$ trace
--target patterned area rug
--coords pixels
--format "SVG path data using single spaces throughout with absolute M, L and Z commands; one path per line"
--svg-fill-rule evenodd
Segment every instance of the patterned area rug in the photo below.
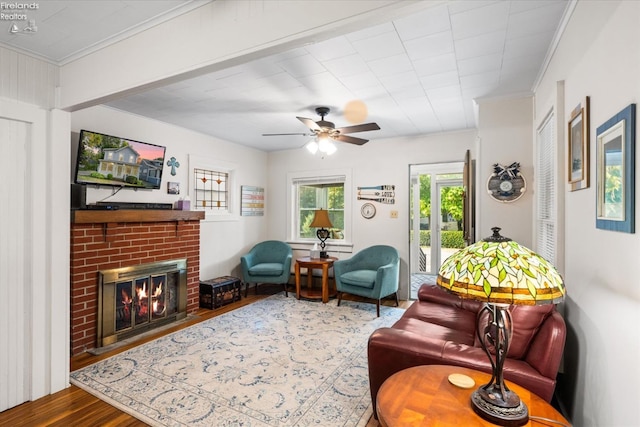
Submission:
M 377 319 L 375 304 L 343 301 L 339 308 L 333 299 L 327 304 L 305 301 L 278 294 L 158 339 L 71 373 L 71 382 L 135 417 L 153 426 L 321 426 L 365 426 L 371 415 L 366 348 L 369 335 L 377 328 L 391 325 L 402 315 L 403 309 L 381 306 L 381 317 Z

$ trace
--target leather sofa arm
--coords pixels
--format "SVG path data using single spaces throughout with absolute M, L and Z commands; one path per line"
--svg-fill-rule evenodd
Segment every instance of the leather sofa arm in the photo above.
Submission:
M 374 413 L 376 409 L 375 404 L 378 391 L 385 380 L 395 373 L 413 366 L 433 364 L 441 364 L 444 341 L 415 334 L 407 331 L 387 327 L 376 329 L 369 338 L 368 349 L 369 380 Z
M 544 321 L 531 343 L 525 358 L 526 362 L 547 378 L 555 379 L 559 368 L 565 344 L 566 336 L 566 327 L 565 322 L 561 314 L 554 310 Z

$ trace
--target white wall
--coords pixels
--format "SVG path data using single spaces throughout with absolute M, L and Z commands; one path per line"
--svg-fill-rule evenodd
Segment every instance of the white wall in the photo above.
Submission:
M 387 244 L 395 247 L 399 250 L 401 258 L 401 270 L 400 297 L 408 290 L 409 235 L 409 164 L 418 164 L 457 162 L 462 162 L 467 149 L 474 150 L 476 130 L 394 140 L 373 140 L 362 146 L 339 143 L 335 154 L 323 159 L 318 155 L 312 155 L 305 149 L 290 150 L 268 153 L 268 168 L 269 172 L 267 201 L 268 205 L 268 222 L 269 238 L 284 240 L 288 239 L 286 216 L 287 197 L 286 178 L 288 172 L 340 169 L 352 169 L 352 192 L 353 196 L 351 217 L 353 253 L 375 244 Z M 374 218 L 367 220 L 360 215 L 360 207 L 365 202 L 356 200 L 357 195 L 356 186 L 387 185 L 395 185 L 395 205 L 376 204 L 377 213 Z M 331 252 L 332 247 L 328 247 L 329 252 L 343 258 L 348 258 L 352 254 Z M 397 210 L 399 214 L 397 219 L 390 218 L 390 210 Z
M 55 90 L 59 80 L 59 70 L 57 66 L 39 59 L 24 55 L 0 45 L 0 97 L 38 106 L 44 108 L 51 108 L 55 106 Z
M 172 203 L 185 196 L 190 183 L 189 163 L 195 160 L 213 166 L 227 167 L 234 170 L 234 184 L 233 191 L 236 198 L 230 202 L 236 214 L 224 219 L 209 214 L 201 224 L 200 277 L 206 279 L 232 274 L 240 277 L 239 258 L 256 242 L 266 238 L 267 217 L 243 217 L 239 216 L 240 200 L 240 185 L 264 186 L 267 179 L 267 156 L 264 152 L 220 140 L 157 121 L 126 113 L 107 107 L 91 107 L 71 114 L 71 128 L 73 132 L 72 151 L 77 149 L 77 134 L 81 129 L 85 129 L 154 144 L 166 147 L 165 163 L 160 190 L 140 190 L 124 189 L 105 201 L 124 202 L 147 202 Z M 87 187 L 87 202 L 92 203 L 109 196 L 113 192 L 109 187 L 99 188 Z M 169 181 L 180 183 L 181 195 L 167 194 L 167 185 Z M 180 165 L 175 176 L 171 175 L 166 161 L 174 156 Z
M 531 155 L 532 149 L 532 98 L 527 98 L 496 100 L 483 100 L 479 102 L 478 126 L 479 146 L 476 166 L 478 175 L 477 226 L 478 240 L 490 236 L 492 227 L 496 226 L 501 228 L 501 234 L 527 247 L 532 248 L 532 236 L 533 176 L 534 162 Z M 521 166 L 521 172 L 527 184 L 527 189 L 522 197 L 512 202 L 502 202 L 494 200 L 487 192 L 486 185 L 496 162 L 505 166 L 517 161 Z
M 536 92 L 536 125 L 546 112 L 543 108 L 554 95 L 556 81 L 565 80 L 565 118 L 570 117 L 571 110 L 586 96 L 591 96 L 590 155 L 591 184 L 588 189 L 572 192 L 565 191 L 565 278 L 568 295 L 565 306 L 568 334 L 565 356 L 565 377 L 558 388 L 569 409 L 573 424 L 579 426 L 636 426 L 640 421 L 640 392 L 637 386 L 640 382 L 640 331 L 640 285 L 635 273 L 640 249 L 640 235 L 600 230 L 595 228 L 596 128 L 631 103 L 637 103 L 640 95 L 640 53 L 637 42 L 640 37 L 640 3 L 633 1 L 584 1 L 578 3 L 549 67 Z M 640 189 L 640 174 L 636 173 L 635 187 Z M 638 206 L 636 202 L 636 224 L 638 224 Z M 566 148 L 562 161 L 566 163 Z M 566 130 L 567 123 L 559 123 Z

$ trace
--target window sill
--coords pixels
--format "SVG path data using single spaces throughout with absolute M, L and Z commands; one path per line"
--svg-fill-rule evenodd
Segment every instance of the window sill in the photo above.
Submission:
M 353 253 L 353 243 L 345 241 L 346 242 L 331 242 L 327 241 L 326 244 L 325 250 L 330 253 L 344 253 L 348 254 Z M 318 244 L 318 240 L 310 241 L 298 241 L 290 240 L 286 242 L 291 246 L 294 251 L 309 251 L 313 248 L 314 244 Z
M 218 213 L 211 211 L 201 211 L 205 213 L 205 218 L 201 222 L 214 222 L 235 221 L 239 221 L 239 215 L 235 214 L 223 213 Z

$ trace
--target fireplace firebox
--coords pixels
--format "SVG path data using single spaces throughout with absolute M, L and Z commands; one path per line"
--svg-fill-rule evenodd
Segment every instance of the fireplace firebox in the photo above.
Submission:
M 102 347 L 184 318 L 187 314 L 187 259 L 178 259 L 99 271 L 97 337 L 97 347 Z

